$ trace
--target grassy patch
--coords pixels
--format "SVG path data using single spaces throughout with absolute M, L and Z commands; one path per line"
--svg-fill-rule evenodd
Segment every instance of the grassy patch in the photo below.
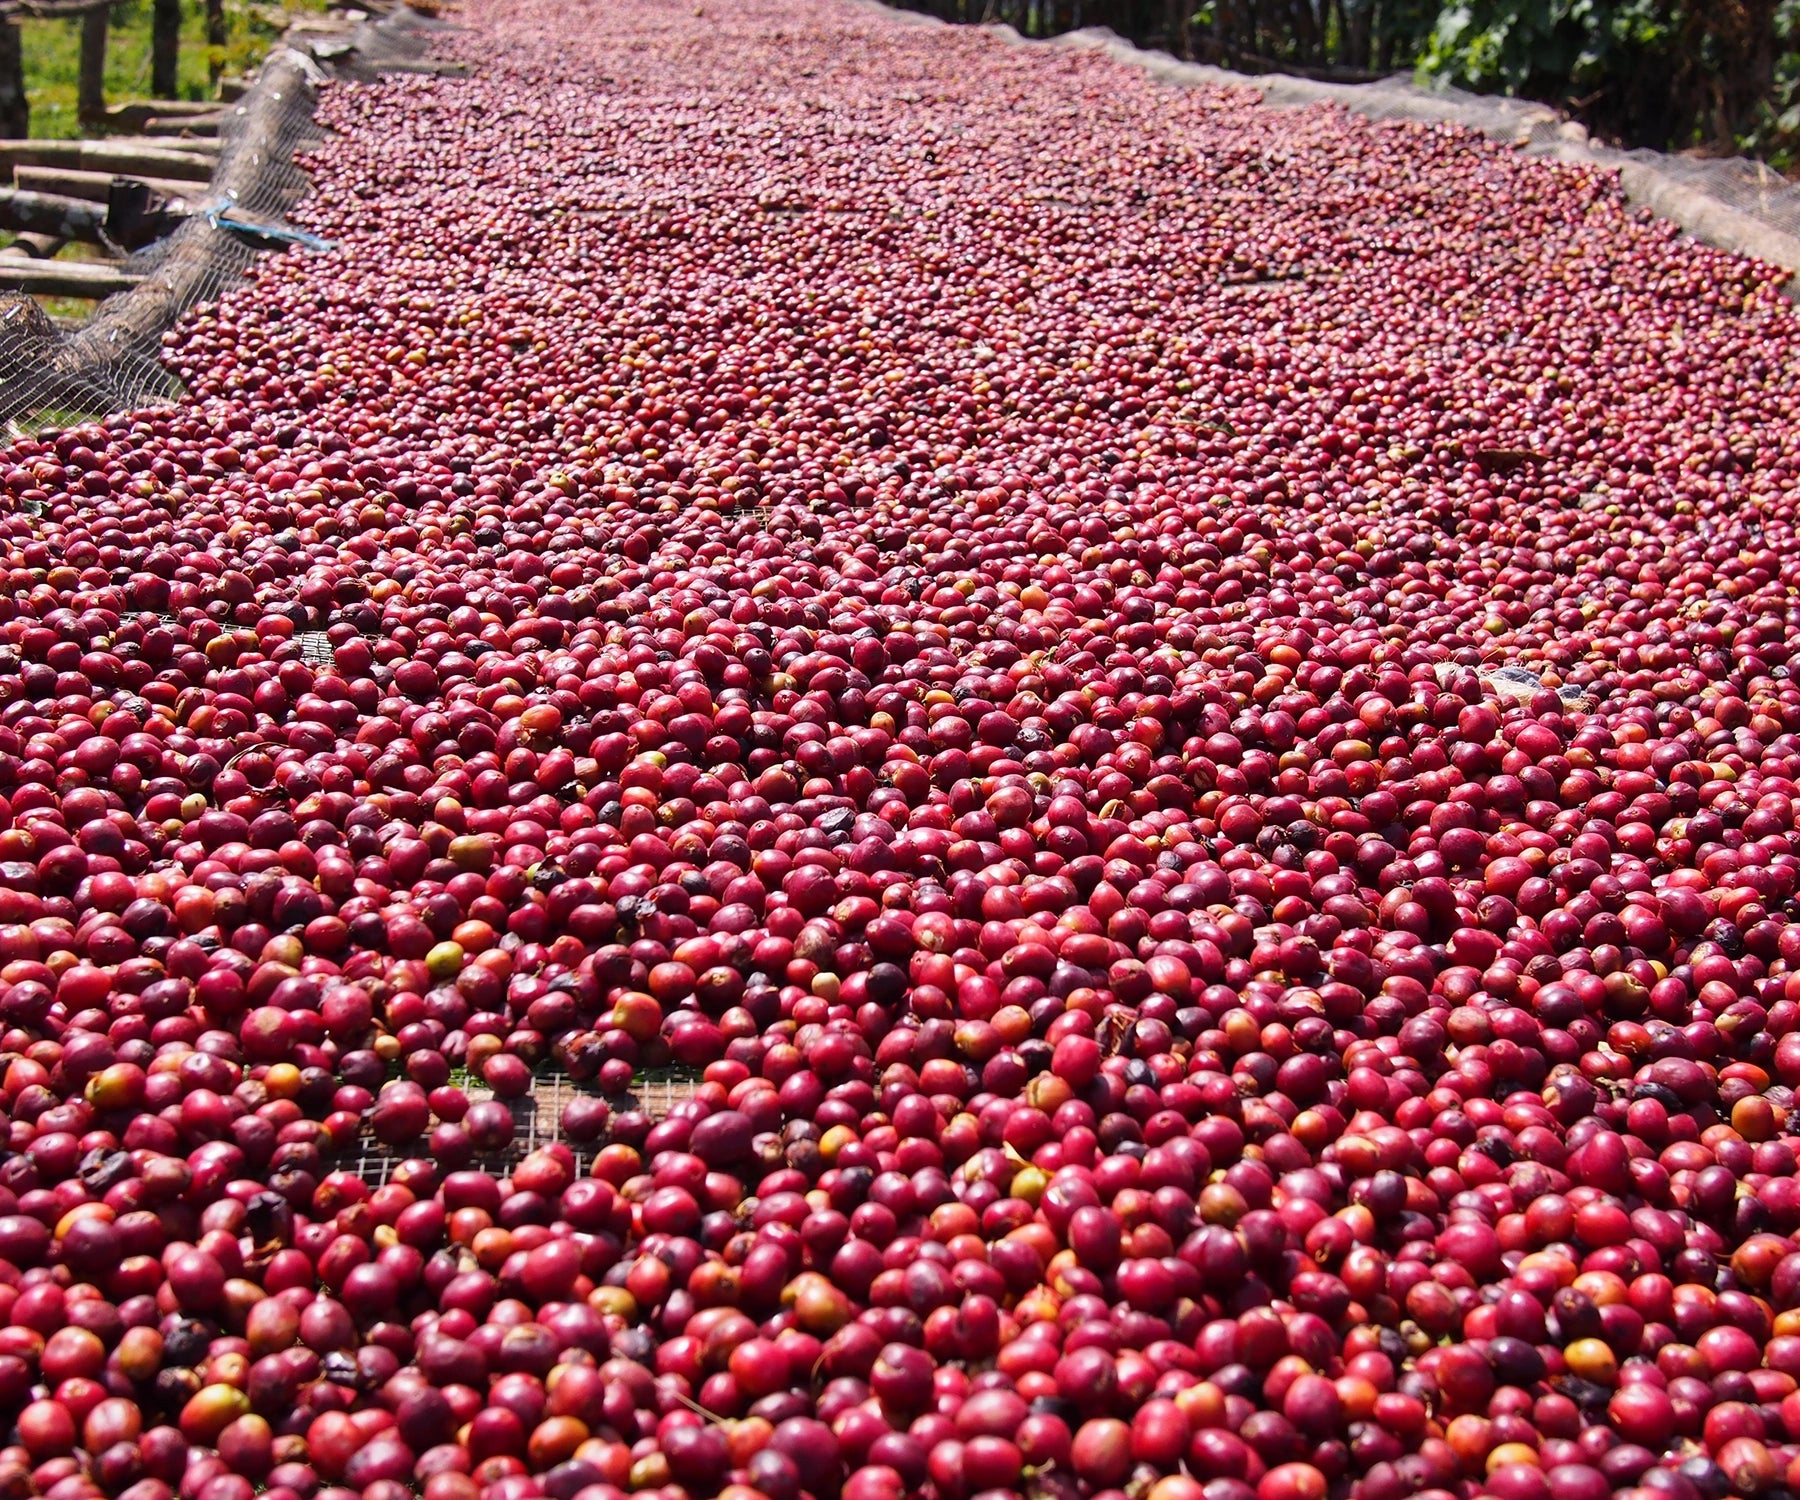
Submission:
M 76 114 L 80 19 L 22 20 L 21 29 L 32 136 L 44 138 L 73 138 L 83 134 Z M 150 96 L 151 0 L 126 0 L 112 9 L 107 51 L 106 96 L 109 104 Z M 226 73 L 240 74 L 252 69 L 278 38 L 290 15 L 324 10 L 323 0 L 292 0 L 282 6 L 226 0 L 227 42 L 218 61 Z M 210 50 L 206 44 L 204 6 L 201 0 L 184 0 L 177 98 L 202 101 L 213 97 Z

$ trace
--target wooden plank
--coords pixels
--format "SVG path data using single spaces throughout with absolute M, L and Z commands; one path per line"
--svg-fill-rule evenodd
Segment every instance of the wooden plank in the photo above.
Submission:
M 110 146 L 155 151 L 177 151 L 209 160 L 216 160 L 221 151 L 221 143 L 217 138 L 153 136 L 146 134 L 108 136 L 105 143 Z
M 115 266 L 79 261 L 35 261 L 0 257 L 0 288 L 42 296 L 77 297 L 99 299 L 133 287 L 143 279 L 141 275 L 127 273 Z
M 192 139 L 217 136 L 223 117 L 215 115 L 210 117 L 188 116 L 169 118 L 156 117 L 149 120 L 144 127 L 145 133 L 154 138 Z
M 123 175 L 152 176 L 205 182 L 212 175 L 212 163 L 197 158 L 197 154 L 165 146 L 151 147 L 122 146 L 109 141 L 0 140 L 0 176 L 20 166 L 46 166 Z
M 14 172 L 19 189 L 55 194 L 97 203 L 107 203 L 112 183 L 124 174 L 82 171 L 50 167 L 19 166 Z M 207 184 L 160 178 L 130 177 L 144 183 L 171 204 L 182 204 L 191 208 L 205 201 L 208 195 Z

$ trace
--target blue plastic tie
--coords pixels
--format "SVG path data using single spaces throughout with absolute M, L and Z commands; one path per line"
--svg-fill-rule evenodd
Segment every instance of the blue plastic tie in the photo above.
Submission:
M 311 251 L 322 253 L 331 251 L 334 247 L 332 243 L 320 237 L 284 224 L 263 224 L 231 218 L 228 212 L 236 196 L 232 194 L 224 204 L 207 210 L 205 216 L 211 227 L 253 235 L 298 245 Z

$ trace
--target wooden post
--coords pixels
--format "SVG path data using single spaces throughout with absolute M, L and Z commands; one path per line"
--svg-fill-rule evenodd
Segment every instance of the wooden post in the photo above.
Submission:
M 177 94 L 181 17 L 181 0 L 154 0 L 152 18 L 151 73 L 151 93 L 158 98 L 171 100 Z
M 21 138 L 29 135 L 29 107 L 23 73 L 21 33 L 17 24 L 13 19 L 0 20 L 0 131 L 10 138 Z
M 226 19 L 223 0 L 206 0 L 205 7 L 207 44 L 209 52 L 209 79 L 216 86 L 223 72 L 225 51 L 227 40 Z
M 1369 71 L 1371 59 L 1371 25 L 1374 9 L 1373 0 L 1342 0 L 1340 7 L 1341 26 L 1344 37 L 1343 61 L 1350 67 L 1359 71 Z
M 98 6 L 83 13 L 81 21 L 78 90 L 78 117 L 84 123 L 103 122 L 105 109 L 105 65 L 109 12 L 107 6 Z

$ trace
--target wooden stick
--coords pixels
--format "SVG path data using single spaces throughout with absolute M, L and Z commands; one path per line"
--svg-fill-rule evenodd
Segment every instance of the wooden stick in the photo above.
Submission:
M 106 113 L 106 122 L 109 129 L 138 132 L 150 119 L 174 119 L 188 116 L 209 117 L 217 115 L 222 107 L 218 101 L 190 101 L 162 98 L 129 100 L 109 106 Z
M 0 256 L 37 260 L 53 259 L 68 242 L 66 238 L 54 235 L 27 231 L 18 234 L 10 245 L 0 250 Z
M 22 190 L 0 188 L 0 227 L 11 231 L 45 234 L 59 238 L 99 243 L 107 218 L 106 206 L 79 199 Z
M 31 261 L 0 258 L 0 288 L 45 296 L 57 296 L 101 299 L 136 286 L 144 279 L 141 275 L 124 272 L 115 266 L 79 261 Z
M 413 59 L 394 59 L 382 64 L 383 71 L 421 75 L 459 78 L 467 76 L 468 64 L 460 60 L 425 58 Z
M 145 100 L 131 101 L 151 107 L 159 115 L 173 116 L 186 114 L 203 115 L 217 113 L 221 107 L 217 101 L 179 99 L 175 97 L 161 96 Z
M 143 128 L 146 134 L 154 138 L 184 139 L 217 138 L 222 116 L 185 116 L 166 118 L 158 116 L 148 120 Z
M 21 166 L 56 167 L 121 175 L 149 175 L 200 182 L 210 179 L 213 164 L 196 152 L 173 149 L 164 144 L 152 147 L 122 146 L 110 141 L 44 141 L 0 140 L 0 176 Z
M 142 183 L 164 199 L 196 206 L 208 196 L 205 185 L 187 181 L 101 172 L 86 172 L 62 168 L 21 166 L 15 172 L 18 188 L 34 192 L 55 194 L 90 202 L 107 203 L 113 183 L 123 179 Z
M 100 143 L 113 148 L 158 151 L 174 150 L 205 158 L 209 161 L 216 159 L 221 149 L 220 141 L 213 138 L 172 138 L 139 134 L 108 136 Z M 175 120 L 188 117 L 146 114 L 143 119 Z M 0 149 L 4 149 L 6 142 L 0 140 Z M 219 106 L 210 107 L 216 112 Z M 115 112 L 109 110 L 109 118 Z
M 37 19 L 71 18 L 85 15 L 93 10 L 109 8 L 113 0 L 0 0 L 0 15 L 21 16 Z

